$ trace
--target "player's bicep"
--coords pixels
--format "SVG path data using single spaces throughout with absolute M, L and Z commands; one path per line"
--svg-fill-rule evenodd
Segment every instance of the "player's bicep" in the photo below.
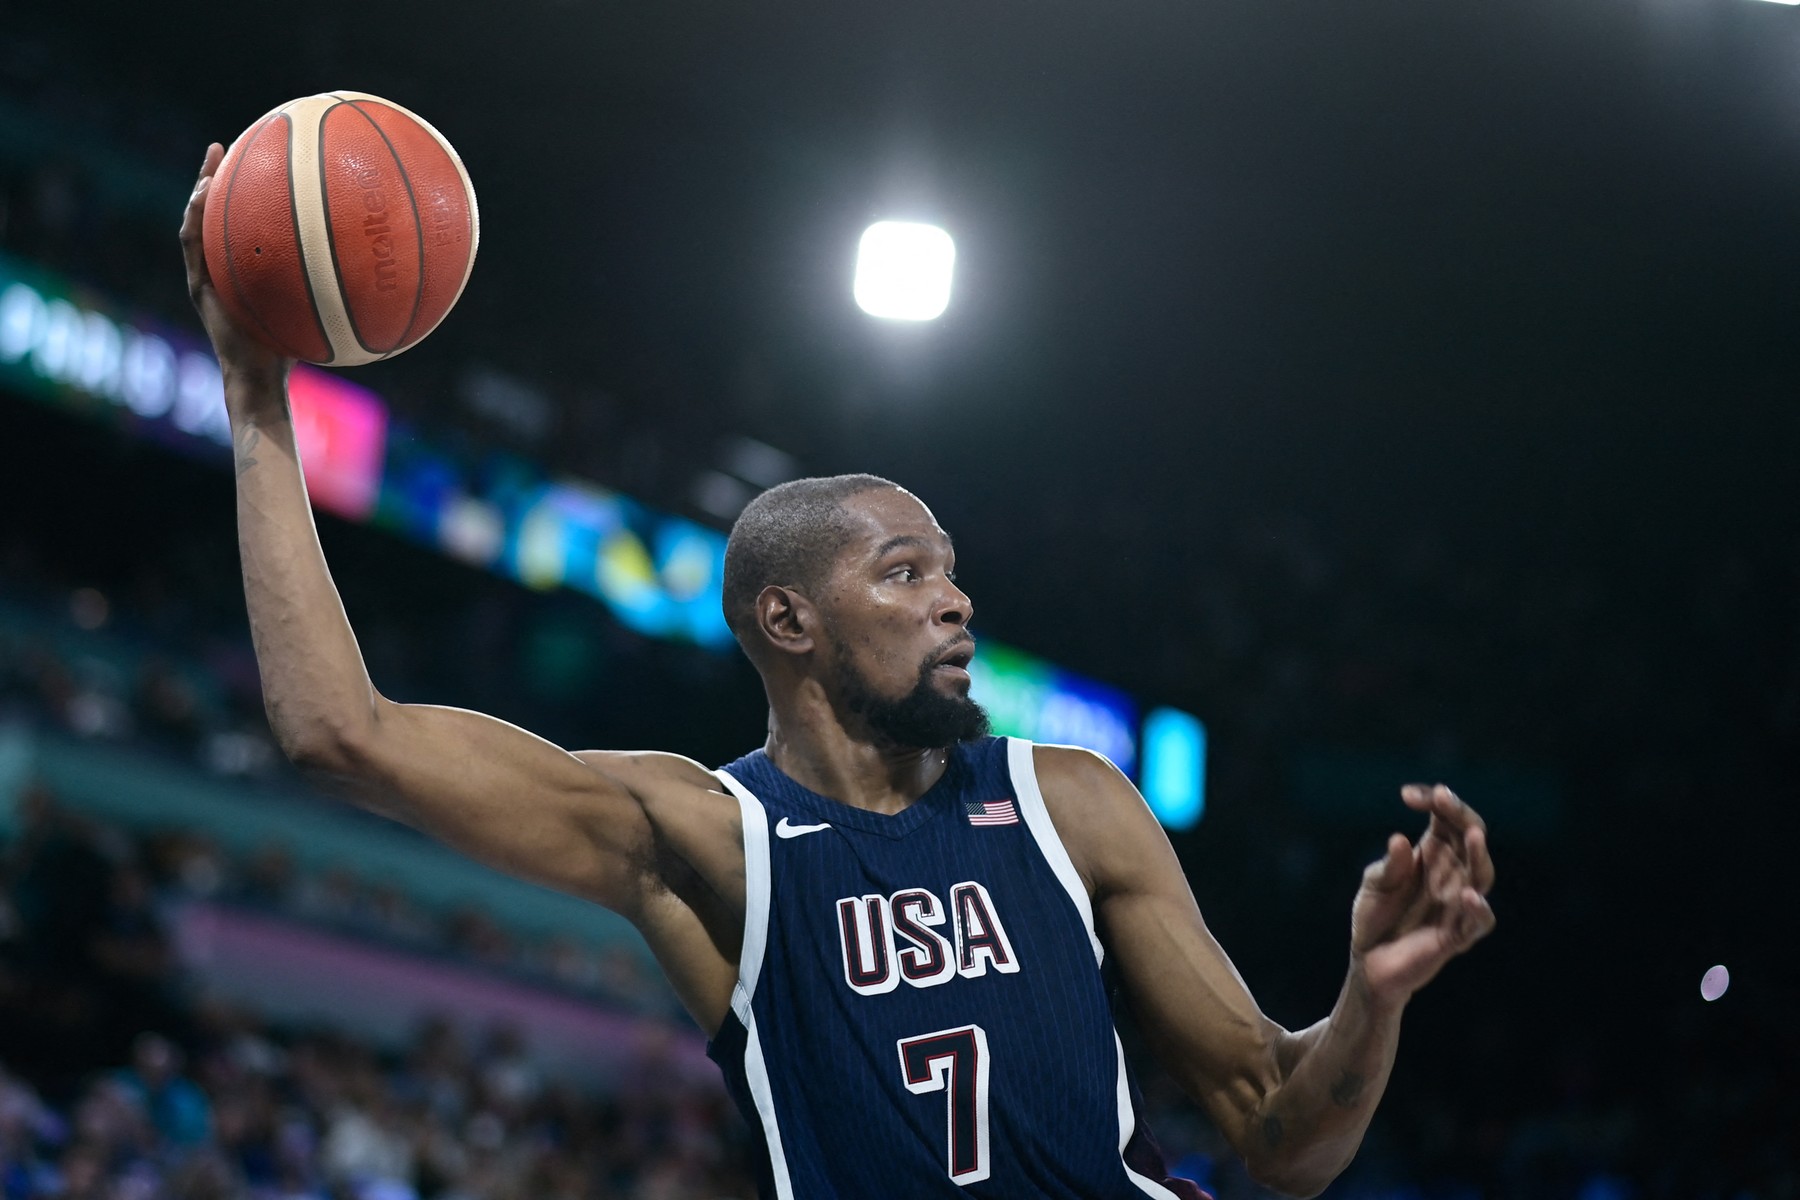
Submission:
M 509 874 L 593 900 L 629 915 L 642 894 L 644 865 L 649 859 L 650 829 L 641 804 L 631 790 L 600 768 L 540 737 L 498 719 L 467 710 L 429 705 L 397 704 L 381 700 L 376 721 L 342 752 L 333 772 L 361 805 L 418 829 L 477 860 Z

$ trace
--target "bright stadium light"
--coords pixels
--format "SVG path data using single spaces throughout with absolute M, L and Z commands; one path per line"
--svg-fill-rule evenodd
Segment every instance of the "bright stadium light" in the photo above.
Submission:
M 869 226 L 860 239 L 853 292 L 858 305 L 872 316 L 903 320 L 921 321 L 934 319 L 945 312 L 949 299 L 955 250 L 951 237 L 940 227 L 918 223 L 883 221 Z

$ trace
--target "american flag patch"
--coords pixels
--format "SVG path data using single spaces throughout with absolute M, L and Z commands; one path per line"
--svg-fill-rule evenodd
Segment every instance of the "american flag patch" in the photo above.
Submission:
M 984 826 L 1016 824 L 1019 818 L 1014 799 L 1007 798 L 999 800 L 982 801 L 970 800 L 965 802 L 965 808 L 970 824 L 974 826 Z

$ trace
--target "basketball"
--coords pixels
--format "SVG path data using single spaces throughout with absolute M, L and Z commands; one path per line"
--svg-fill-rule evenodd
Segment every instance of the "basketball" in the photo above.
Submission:
M 224 305 L 241 327 L 284 355 L 328 366 L 352 366 L 392 357 L 418 343 L 440 323 L 458 300 L 472 267 L 479 239 L 478 205 L 465 167 L 450 143 L 427 122 L 392 101 L 357 92 L 333 92 L 290 101 L 265 115 L 234 141 L 220 164 L 204 206 L 204 249 L 208 272 Z

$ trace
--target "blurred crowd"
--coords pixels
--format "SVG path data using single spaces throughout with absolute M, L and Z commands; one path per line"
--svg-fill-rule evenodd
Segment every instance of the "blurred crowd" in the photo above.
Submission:
M 408 951 L 448 954 L 483 965 L 485 969 L 631 1012 L 666 1015 L 676 1009 L 671 992 L 622 947 L 589 945 L 566 934 L 530 941 L 471 906 L 441 912 L 420 904 L 391 882 L 363 878 L 342 865 L 303 871 L 287 847 L 271 844 L 240 860 L 225 853 L 203 830 L 165 830 L 146 836 L 130 855 L 107 889 L 99 885 L 103 846 L 120 843 L 121 832 L 103 829 L 83 838 L 51 837 L 75 827 L 74 817 L 53 818 L 47 793 L 33 789 L 21 800 L 19 816 L 27 847 L 42 839 L 81 866 L 47 869 L 37 885 L 51 890 L 33 900 L 38 910 L 77 921 L 120 904 L 137 914 L 150 911 L 147 877 L 168 881 L 185 898 L 225 901 L 372 938 Z M 296 783 L 261 720 L 260 700 L 217 686 L 218 675 L 160 652 L 139 655 L 133 641 L 86 629 L 86 637 L 58 643 L 16 603 L 19 589 L 0 586 L 0 717 L 139 749 L 222 776 L 258 782 Z M 99 596 L 90 589 L 72 594 L 69 604 L 77 632 Z M 79 945 L 80 938 L 55 937 L 53 945 Z M 123 909 L 107 918 L 128 921 Z
M 430 1025 L 403 1054 L 381 1055 L 353 1040 L 327 1034 L 286 1034 L 232 1013 L 212 1013 L 197 1033 L 192 1060 L 167 1037 L 146 1032 L 119 1066 L 96 1071 L 65 1103 L 51 1103 L 26 1079 L 0 1068 L 0 1183 L 9 1197 L 229 1200 L 236 1197 L 336 1198 L 624 1198 L 750 1197 L 754 1192 L 738 1168 L 739 1148 L 722 1140 L 721 1093 L 669 1088 L 649 1063 L 638 1081 L 601 1100 L 524 1077 L 503 1053 L 468 1048 L 448 1026 Z
M 385 1054 L 344 1030 L 280 1030 L 200 990 L 188 979 L 172 939 L 167 906 L 202 897 L 255 904 L 281 901 L 287 877 L 265 861 L 250 865 L 235 890 L 202 839 L 175 832 L 139 837 L 58 807 L 42 788 L 23 796 L 17 829 L 0 854 L 0 1191 L 10 1197 L 360 1197 L 720 1197 L 749 1195 L 722 1092 L 661 1061 L 658 1040 L 647 1039 L 630 1069 L 604 1096 L 585 1095 L 545 1078 L 528 1053 L 527 1034 L 501 1025 L 472 1038 L 445 1021 L 429 1021 L 402 1054 Z M 301 904 L 287 916 L 385 941 L 395 930 L 373 910 Z M 442 952 L 480 966 L 491 951 L 478 940 Z

